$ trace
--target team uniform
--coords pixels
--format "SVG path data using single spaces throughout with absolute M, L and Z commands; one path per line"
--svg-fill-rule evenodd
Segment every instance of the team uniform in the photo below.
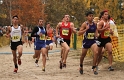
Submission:
M 86 48 L 87 49 L 91 47 L 95 42 L 96 44 L 95 32 L 97 28 L 95 23 L 92 24 L 94 25 L 89 25 L 88 23 L 86 24 L 90 26 L 89 27 L 89 28 L 84 34 L 84 39 L 82 43 L 82 45 L 83 43 L 82 48 Z
M 11 45 L 10 46 L 12 50 L 16 50 L 17 48 L 17 46 L 22 45 L 22 40 L 21 42 L 22 36 L 21 27 L 19 25 L 18 28 L 14 28 L 12 25 L 11 29 L 12 29 L 10 34 L 11 36 Z
M 45 48 L 46 46 L 45 35 L 46 37 L 46 31 L 44 27 L 35 27 L 35 29 L 33 31 L 31 35 L 32 37 L 36 37 L 35 40 L 35 50 L 41 50 L 41 48 Z M 39 34 L 42 33 L 42 36 L 40 38 Z M 37 35 L 34 35 L 35 34 Z
M 110 33 L 109 29 L 111 28 L 108 28 L 108 29 L 100 33 L 100 36 L 98 38 L 99 43 L 97 44 L 99 48 L 100 47 L 105 47 L 106 43 L 107 43 L 111 42 Z M 106 26 L 105 22 L 103 27 L 107 27 Z
M 60 36 L 62 37 L 57 39 L 58 43 L 60 43 L 60 44 L 64 42 L 65 42 L 69 45 L 67 46 L 70 46 L 70 39 L 72 32 L 72 30 L 70 26 L 70 22 L 69 21 L 67 26 L 63 24 L 65 23 L 63 22 L 62 21 L 62 26 L 61 24 L 59 31 L 60 29 Z
M 47 33 L 47 37 L 48 36 L 46 40 L 46 45 L 51 45 L 52 47 L 53 43 L 53 39 L 52 41 L 53 37 L 53 30 L 49 30 Z

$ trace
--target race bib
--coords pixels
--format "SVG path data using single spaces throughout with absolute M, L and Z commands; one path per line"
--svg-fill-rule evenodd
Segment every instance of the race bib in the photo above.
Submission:
M 14 35 L 12 38 L 13 43 L 14 42 L 16 42 L 20 41 L 20 36 Z
M 65 29 L 67 28 L 63 29 L 62 30 L 62 35 L 63 35 L 67 36 L 69 33 L 69 29 Z
M 47 40 L 51 40 L 51 37 L 47 37 Z
M 30 38 L 31 34 L 31 33 L 29 33 L 28 35 Z
M 104 34 L 105 37 L 108 37 L 110 35 L 110 31 L 105 31 Z
M 94 39 L 94 33 L 88 33 L 87 38 L 88 39 Z
M 42 36 L 40 36 L 40 40 L 45 40 L 45 35 L 42 34 Z
M 12 36 L 11 40 L 12 38 L 12 42 L 16 42 L 20 41 L 20 37 L 21 38 L 19 33 L 17 33 L 15 32 Z

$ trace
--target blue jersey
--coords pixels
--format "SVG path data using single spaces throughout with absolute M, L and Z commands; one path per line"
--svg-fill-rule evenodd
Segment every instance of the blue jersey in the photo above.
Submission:
M 42 34 L 42 36 L 38 37 L 36 37 L 36 42 L 39 42 L 44 43 L 45 41 L 45 36 L 46 38 L 45 34 L 46 36 L 46 31 L 44 27 L 40 28 L 38 26 L 39 30 L 37 33 L 38 36 L 41 32 Z
M 95 33 L 97 28 L 94 22 L 93 25 L 89 25 L 88 23 L 86 24 L 90 27 L 89 28 L 84 34 L 84 39 L 88 40 L 92 40 L 95 39 Z

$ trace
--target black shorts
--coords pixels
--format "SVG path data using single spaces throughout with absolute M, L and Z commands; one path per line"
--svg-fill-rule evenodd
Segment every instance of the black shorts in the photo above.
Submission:
M 11 48 L 11 50 L 16 50 L 17 48 L 17 46 L 22 45 L 23 45 L 21 40 L 20 42 L 19 40 L 19 42 L 11 42 L 10 46 Z
M 64 39 L 64 43 L 65 41 L 68 45 L 69 47 L 70 45 L 70 40 L 66 39 Z
M 57 39 L 58 43 L 60 43 L 61 46 L 61 43 L 66 42 L 69 47 L 70 45 L 70 40 L 61 38 L 59 38 Z
M 111 38 L 110 37 L 106 38 L 104 38 L 98 37 L 98 41 L 97 46 L 100 47 L 105 47 L 106 44 L 111 42 Z

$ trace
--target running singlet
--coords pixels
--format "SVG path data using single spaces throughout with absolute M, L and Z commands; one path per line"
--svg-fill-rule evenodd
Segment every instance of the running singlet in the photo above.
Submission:
M 95 39 L 95 32 L 97 28 L 94 22 L 93 25 L 89 25 L 88 23 L 86 24 L 90 26 L 89 27 L 89 28 L 84 34 L 84 39 L 89 39 L 87 40 Z
M 53 30 L 51 29 L 47 31 L 47 37 L 48 35 L 47 40 L 52 40 L 53 36 Z
M 110 30 L 108 30 L 111 28 L 107 28 L 109 29 L 102 31 L 104 32 L 101 32 L 101 38 L 108 38 L 110 35 Z M 104 21 L 104 26 L 102 27 L 106 27 L 106 23 Z
M 60 28 L 60 36 L 65 39 L 70 39 L 72 31 L 70 27 L 70 22 L 68 22 L 67 26 L 63 24 L 65 23 L 63 21 L 62 24 Z
M 37 33 L 38 36 L 41 32 L 42 34 L 42 36 L 38 37 L 36 37 L 36 41 L 39 42 L 46 40 L 45 39 L 45 34 L 46 32 L 44 27 L 40 28 L 38 26 L 39 30 Z
M 21 41 L 21 36 L 22 38 L 21 33 L 21 27 L 19 25 L 18 28 L 14 28 L 12 25 L 11 29 L 12 28 L 10 35 L 11 33 L 11 41 L 13 42 L 17 42 Z

